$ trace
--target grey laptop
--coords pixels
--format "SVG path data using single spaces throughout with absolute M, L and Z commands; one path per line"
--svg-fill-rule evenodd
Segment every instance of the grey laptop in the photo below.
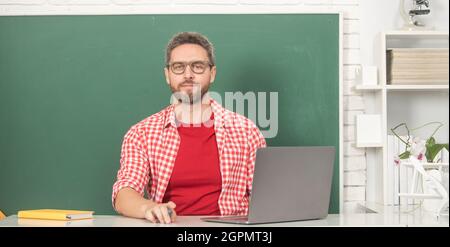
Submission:
M 268 147 L 257 150 L 255 168 L 252 189 L 249 205 L 249 214 L 246 216 L 228 216 L 210 217 L 200 218 L 205 221 L 212 222 L 247 224 L 268 223 L 292 221 L 319 219 L 324 218 L 328 215 L 335 153 L 335 147 Z

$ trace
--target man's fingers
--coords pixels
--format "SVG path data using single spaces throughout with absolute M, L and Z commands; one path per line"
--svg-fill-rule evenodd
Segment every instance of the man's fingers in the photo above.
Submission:
M 156 217 L 158 219 L 159 223 L 164 223 L 164 218 L 163 218 L 161 210 L 159 206 L 155 206 L 152 210 L 152 211 Z
M 169 211 L 169 216 L 171 221 L 174 222 L 177 217 L 177 213 L 175 212 L 174 208 L 178 207 L 177 206 L 174 202 L 170 201 L 167 203 L 166 204 L 168 213 Z
M 177 215 L 175 211 L 176 210 L 172 210 L 172 213 L 171 218 L 172 222 L 175 222 Z
M 166 204 L 167 206 L 171 212 L 171 214 L 169 214 L 170 218 L 171 218 L 172 222 L 175 221 L 177 214 L 176 216 L 176 211 L 174 209 L 176 208 L 176 204 L 174 202 L 170 201 L 167 203 Z
M 163 223 L 171 223 L 171 219 L 168 212 L 168 208 L 164 206 L 161 206 L 160 208 L 164 221 Z
M 156 223 L 156 220 L 153 214 L 152 209 L 148 209 L 150 210 L 146 210 L 145 213 L 145 218 L 152 222 L 152 223 Z
M 170 201 L 167 203 L 168 207 L 169 207 L 173 209 L 176 208 L 176 204 L 174 202 Z
M 145 214 L 145 218 L 154 223 L 162 223 L 164 224 L 173 222 L 176 218 L 176 213 L 174 209 L 172 209 L 176 207 L 175 203 L 171 202 L 163 204 L 159 204 L 150 209 L 146 210 Z

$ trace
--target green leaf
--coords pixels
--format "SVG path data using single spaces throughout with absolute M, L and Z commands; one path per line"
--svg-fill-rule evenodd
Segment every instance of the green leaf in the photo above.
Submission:
M 399 156 L 400 159 L 408 159 L 409 158 L 411 154 L 410 151 L 406 151 L 401 154 Z
M 428 147 L 427 148 L 425 156 L 426 156 L 428 162 L 433 162 L 433 161 L 436 156 L 441 150 L 447 146 L 448 148 L 448 144 L 433 144 L 435 145 L 431 145 Z
M 427 147 L 428 145 L 432 146 L 436 144 L 435 138 L 434 137 L 430 137 L 426 142 Z

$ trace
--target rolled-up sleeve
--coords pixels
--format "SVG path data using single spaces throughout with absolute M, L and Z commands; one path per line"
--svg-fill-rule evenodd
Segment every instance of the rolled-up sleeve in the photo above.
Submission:
M 145 148 L 145 139 L 144 133 L 141 133 L 137 127 L 133 126 L 126 134 L 124 137 L 121 150 L 120 167 L 117 174 L 117 179 L 112 188 L 112 204 L 115 208 L 115 200 L 119 191 L 125 187 L 129 187 L 140 193 L 143 197 L 145 188 L 148 184 L 150 177 L 150 170 L 149 161 Z
M 247 191 L 250 195 L 252 188 L 253 176 L 255 167 L 256 155 L 256 153 L 259 148 L 263 148 L 267 146 L 266 141 L 264 137 L 256 125 L 252 124 L 250 130 L 248 142 L 249 142 L 249 150 L 250 148 L 249 155 L 247 165 L 247 187 L 248 191 Z

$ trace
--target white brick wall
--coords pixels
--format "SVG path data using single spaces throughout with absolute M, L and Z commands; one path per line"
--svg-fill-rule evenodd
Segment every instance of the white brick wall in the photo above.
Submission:
M 174 3 L 177 4 L 190 5 L 197 4 L 201 4 L 218 5 L 235 5 L 239 3 L 239 1 L 237 0 L 174 0 Z
M 355 90 L 356 82 L 355 80 L 344 80 L 343 85 L 343 92 L 344 96 L 362 96 L 362 93 L 359 91 L 357 91 Z
M 344 141 L 351 142 L 355 141 L 355 125 L 344 125 Z
M 143 5 L 160 4 L 169 4 L 173 1 L 161 0 L 111 0 L 112 4 L 123 5 Z M 99 0 L 94 0 L 97 1 Z M 194 2 L 196 1 L 191 1 Z M 88 1 L 90 0 L 86 0 Z
M 344 142 L 344 156 L 347 157 L 356 156 L 360 156 L 365 155 L 365 151 L 363 149 L 355 147 L 355 143 L 352 141 L 348 141 Z
M 271 0 L 240 0 L 239 3 L 242 4 L 249 4 L 268 5 L 296 5 L 300 3 L 300 1 L 298 0 L 275 0 L 277 1 Z
M 348 110 L 344 112 L 344 125 L 355 125 L 356 123 L 356 115 L 362 114 L 365 112 L 358 110 Z
M 348 20 L 348 19 L 344 21 L 344 33 L 347 34 L 360 34 L 360 21 L 358 20 Z
M 365 186 L 351 186 L 347 185 L 349 186 L 345 186 L 344 191 L 345 201 L 348 202 L 361 202 L 365 200 Z
M 41 5 L 45 4 L 46 0 L 0 0 L 0 4 L 9 5 Z
M 344 15 L 344 40 L 343 44 L 344 50 L 343 58 L 344 64 L 343 72 L 344 82 L 344 141 L 344 164 L 340 164 L 344 167 L 344 201 L 348 203 L 344 208 L 344 212 L 352 211 L 357 202 L 365 200 L 366 161 L 365 156 L 365 149 L 354 148 L 355 126 L 355 115 L 363 113 L 364 103 L 362 95 L 352 89 L 355 84 L 355 69 L 361 64 L 360 43 L 360 0 L 0 0 L 0 15 L 52 15 L 103 14 L 144 14 L 167 13 L 249 13 L 310 12 L 342 11 Z
M 364 104 L 363 97 L 361 96 L 345 96 L 344 99 L 344 109 L 349 110 L 364 110 Z
M 344 80 L 350 81 L 354 81 L 356 78 L 356 69 L 358 66 L 357 66 L 348 65 L 344 66 Z
M 359 43 L 360 39 L 359 34 L 344 34 L 344 49 L 354 49 L 356 50 L 360 48 L 360 44 Z
M 346 172 L 349 171 L 365 171 L 366 169 L 366 157 L 363 155 L 354 155 L 350 156 L 346 156 L 344 159 L 344 168 Z
M 344 178 L 346 182 L 346 186 L 364 186 L 366 182 L 366 172 L 361 170 L 359 171 L 348 171 L 344 172 Z
M 68 5 L 98 5 L 102 6 L 107 5 L 110 3 L 110 0 L 93 0 L 95 1 L 89 0 L 48 0 L 48 3 L 54 5 L 59 5 L 63 6 Z

